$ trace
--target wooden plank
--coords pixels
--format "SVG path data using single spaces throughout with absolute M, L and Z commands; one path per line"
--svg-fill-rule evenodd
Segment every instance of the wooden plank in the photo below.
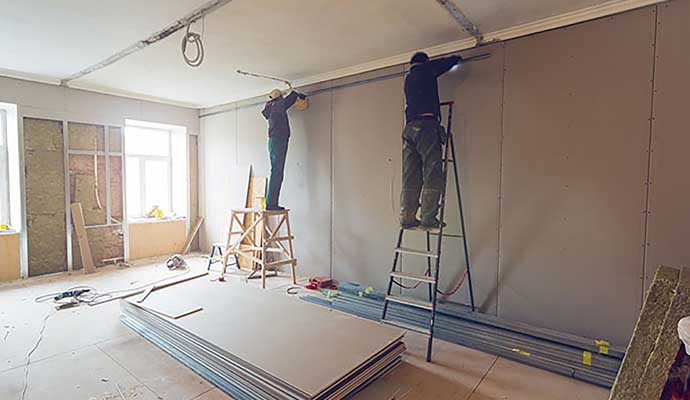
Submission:
M 190 232 L 186 242 L 181 252 L 182 255 L 187 254 L 190 248 L 192 243 L 197 235 L 202 223 L 203 223 L 205 218 L 203 216 L 199 216 L 201 217 L 198 217 L 196 222 L 193 228 Z
M 19 233 L 12 233 L 10 234 L 0 234 L 0 260 L 3 260 L 0 264 L 0 282 L 15 280 L 21 278 L 20 269 L 20 244 Z
M 244 213 L 244 220 L 245 226 L 248 226 L 261 217 L 257 214 L 253 214 L 257 211 L 261 211 L 262 202 L 261 199 L 266 197 L 268 179 L 267 177 L 259 176 L 252 176 L 250 179 L 246 204 L 246 208 L 242 209 L 242 213 Z M 241 258 L 239 262 L 241 269 L 253 270 L 258 267 L 257 263 L 246 259 Z M 260 232 L 252 232 L 249 237 L 242 241 L 248 245 L 250 240 L 255 244 L 261 242 Z M 260 257 L 260 252 L 255 252 L 255 257 Z
M 85 227 L 84 217 L 81 203 L 73 203 L 70 208 L 73 222 L 79 245 L 81 260 L 86 274 L 95 272 L 95 267 Z

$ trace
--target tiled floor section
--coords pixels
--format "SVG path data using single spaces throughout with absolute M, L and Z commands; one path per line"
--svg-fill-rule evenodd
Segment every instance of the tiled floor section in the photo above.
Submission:
M 47 321 L 44 336 L 29 365 L 27 400 L 52 400 L 57 398 L 111 400 L 129 399 L 146 400 L 226 400 L 230 398 L 163 352 L 119 323 L 119 304 L 115 301 L 95 307 L 83 307 L 53 313 Z M 436 342 L 434 364 L 424 362 L 426 337 L 408 332 L 405 339 L 408 349 L 403 364 L 387 377 L 380 380 L 356 396 L 356 400 L 384 400 L 388 399 L 421 400 L 487 400 L 491 399 L 528 400 L 553 399 L 574 400 L 578 399 L 603 400 L 609 398 L 607 390 L 460 346 L 440 341 Z M 80 274 L 47 277 L 0 285 L 0 399 L 20 399 L 24 381 L 26 355 L 36 342 L 44 317 L 53 311 L 51 305 L 34 303 L 34 297 L 47 293 L 61 291 L 75 285 L 89 285 L 102 292 L 141 285 L 180 272 L 171 272 L 159 262 L 126 269 L 107 268 L 87 277 Z M 269 289 L 283 291 L 290 285 L 287 277 L 268 279 Z M 189 258 L 192 270 L 198 272 L 206 269 L 206 259 Z M 260 281 L 251 280 L 248 284 L 259 285 Z M 234 273 L 231 279 L 242 279 Z M 213 275 L 203 279 L 215 279 Z

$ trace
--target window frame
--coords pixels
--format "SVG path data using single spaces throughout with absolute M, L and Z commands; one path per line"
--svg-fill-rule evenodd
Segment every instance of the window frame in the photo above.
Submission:
M 7 111 L 3 109 L 0 109 L 0 224 L 5 224 L 10 225 L 11 221 L 10 196 L 9 169 L 8 129 L 8 122 Z
M 128 219 L 144 218 L 146 214 L 149 210 L 144 209 L 146 202 L 146 161 L 165 161 L 168 176 L 167 183 L 168 197 L 167 212 L 173 212 L 173 188 L 172 165 L 172 136 L 173 130 L 169 129 L 146 126 L 131 123 L 125 125 L 125 146 L 124 150 L 125 164 L 131 159 L 136 159 L 139 164 L 139 210 L 136 210 L 136 213 L 130 213 L 130 205 L 127 204 L 126 214 Z M 129 154 L 126 149 L 127 135 L 127 128 L 135 128 L 141 130 L 161 131 L 167 133 L 168 147 L 166 156 L 133 154 Z M 165 208 L 159 205 L 160 208 Z

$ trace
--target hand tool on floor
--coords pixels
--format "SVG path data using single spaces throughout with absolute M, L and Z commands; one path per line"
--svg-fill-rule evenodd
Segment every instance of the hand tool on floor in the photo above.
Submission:
M 79 289 L 68 291 L 63 292 L 54 297 L 54 301 L 59 301 L 68 298 L 77 298 L 83 294 L 91 291 L 91 289 L 86 288 L 84 289 Z
M 166 266 L 169 270 L 173 270 L 187 267 L 187 264 L 185 260 L 180 255 L 176 254 L 172 256 L 166 261 Z

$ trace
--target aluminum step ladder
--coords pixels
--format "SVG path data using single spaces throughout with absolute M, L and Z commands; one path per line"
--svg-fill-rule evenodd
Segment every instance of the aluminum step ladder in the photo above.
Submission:
M 438 284 L 442 254 L 442 244 L 444 238 L 456 238 L 462 239 L 471 309 L 475 312 L 475 307 L 468 247 L 461 192 L 453 134 L 451 130 L 452 126 L 452 116 L 454 102 L 445 102 L 440 105 L 448 108 L 448 114 L 447 127 L 448 137 L 443 148 L 443 168 L 444 184 L 441 192 L 439 220 L 444 222 L 446 198 L 446 191 L 449 166 L 452 166 L 459 210 L 461 234 L 445 234 L 443 225 L 437 229 L 427 229 L 416 227 L 407 229 L 400 228 L 395 248 L 392 269 L 390 275 L 387 293 L 384 304 L 381 322 L 390 325 L 420 333 L 428 336 L 427 354 L 426 361 L 431 363 L 437 305 L 437 297 L 439 293 Z M 409 324 L 389 317 L 389 306 L 391 302 L 413 307 L 430 310 L 430 318 L 428 328 L 422 328 L 416 325 Z M 426 258 L 427 262 L 427 270 L 423 275 L 404 272 L 398 268 L 402 263 L 402 254 Z M 426 250 L 421 250 L 404 247 L 403 242 L 405 231 L 420 231 L 425 233 L 426 239 Z M 418 287 L 422 284 L 428 284 L 428 302 L 412 297 L 392 294 L 393 287 L 398 286 L 404 289 L 413 289 Z M 431 249 L 431 236 L 437 236 L 435 250 Z M 403 281 L 417 282 L 415 286 L 409 287 L 404 285 Z

